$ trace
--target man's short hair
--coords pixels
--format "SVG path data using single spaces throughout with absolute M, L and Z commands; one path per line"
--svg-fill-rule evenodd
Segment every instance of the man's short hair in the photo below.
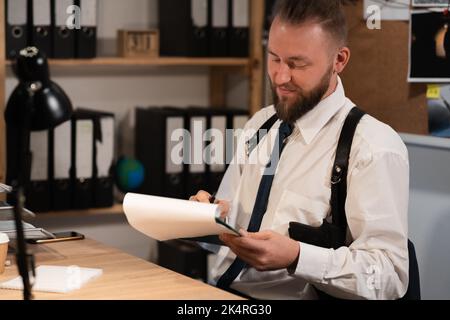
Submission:
M 308 22 L 317 22 L 322 26 L 323 30 L 327 32 L 336 40 L 339 45 L 343 46 L 347 45 L 348 30 L 345 15 L 342 8 L 344 0 L 277 0 L 273 8 L 272 21 L 276 18 L 278 18 L 282 21 L 294 25 L 299 25 Z

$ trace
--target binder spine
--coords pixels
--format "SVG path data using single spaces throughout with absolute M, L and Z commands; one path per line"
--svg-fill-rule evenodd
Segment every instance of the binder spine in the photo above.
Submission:
M 160 46 L 160 56 L 190 56 L 191 20 L 190 14 L 191 10 L 191 0 L 158 0 L 159 16 Z
M 48 169 L 50 152 L 48 147 L 50 142 L 49 131 L 30 132 L 30 150 L 32 157 L 30 177 L 29 181 L 26 187 L 26 207 L 31 210 L 37 212 L 42 212 L 49 211 L 51 202 L 50 195 L 50 187 Z
M 211 56 L 216 57 L 227 57 L 229 54 L 229 13 L 229 4 L 228 0 L 210 0 L 211 7 L 211 33 L 210 50 Z
M 211 143 L 207 149 L 207 155 L 211 155 L 208 159 L 210 164 L 209 164 L 207 172 L 208 172 L 208 190 L 211 192 L 216 192 L 219 187 L 225 172 L 226 166 L 226 139 L 227 117 L 225 110 L 218 110 L 212 113 L 209 122 L 208 127 L 211 131 L 214 130 L 218 133 L 220 132 L 221 136 L 215 136 L 214 139 L 210 139 Z M 224 148 L 220 151 L 219 148 Z
M 52 54 L 51 49 L 51 2 L 50 0 L 29 0 L 29 6 L 31 14 L 30 13 L 29 19 L 31 28 L 30 29 L 30 37 L 32 45 L 36 47 L 48 57 L 51 57 Z
M 77 188 L 74 193 L 79 193 L 79 196 L 84 198 L 84 201 L 90 202 L 90 207 L 100 208 L 107 207 L 111 207 L 114 203 L 113 189 L 114 187 L 114 176 L 113 172 L 114 166 L 115 125 L 114 114 L 100 111 L 82 108 L 77 108 L 77 117 L 82 121 L 86 122 L 86 119 L 92 125 L 91 132 L 82 125 L 77 125 L 77 129 L 82 126 L 86 133 L 76 133 L 75 139 L 82 138 L 85 143 L 76 142 L 77 152 L 84 152 L 81 158 L 79 154 L 75 154 L 75 170 L 81 169 L 76 166 L 81 163 L 81 166 L 89 165 L 92 171 L 90 172 L 83 168 L 83 173 L 78 175 L 75 184 Z M 91 194 L 86 194 L 86 189 L 90 190 Z M 89 148 L 88 142 L 92 144 L 92 148 Z M 88 133 L 92 139 L 86 138 Z
M 136 108 L 136 154 L 137 158 L 143 165 L 145 169 L 145 176 L 143 184 L 138 190 L 139 193 L 162 196 L 163 192 L 162 188 L 163 184 L 164 166 L 164 140 L 161 136 L 163 121 L 162 116 L 150 108 L 146 109 L 142 108 Z
M 6 32 L 5 36 L 6 44 L 6 57 L 9 59 L 15 59 L 21 49 L 25 48 L 29 43 L 29 25 L 28 0 L 5 0 L 5 12 L 6 22 L 5 26 Z
M 170 115 L 165 118 L 165 133 L 164 135 L 165 139 L 164 148 L 165 160 L 163 194 L 168 197 L 174 198 L 185 199 L 186 197 L 184 187 L 183 165 L 182 161 L 183 151 L 181 148 L 181 154 L 175 154 L 180 143 L 182 144 L 184 137 L 180 140 L 176 141 L 172 141 L 172 134 L 175 130 L 183 128 L 184 121 L 180 110 L 180 115 Z
M 205 148 L 205 141 L 203 141 L 203 135 L 207 127 L 208 117 L 204 109 L 196 108 L 190 108 L 185 119 L 185 128 L 190 134 L 191 139 L 185 145 L 185 164 L 184 169 L 186 180 L 186 197 L 194 195 L 200 190 L 208 189 L 207 179 L 208 179 L 207 171 L 207 166 L 203 158 L 203 152 Z M 194 126 L 196 124 L 201 126 L 201 128 Z
M 102 135 L 95 139 L 94 157 L 95 161 L 94 166 L 95 173 L 94 174 L 94 207 L 108 207 L 112 206 L 114 202 L 113 191 L 113 187 L 114 183 L 113 178 L 113 173 L 114 135 L 114 116 L 111 114 L 98 114 L 100 131 L 96 131 Z
M 74 4 L 73 0 L 52 0 L 52 57 L 56 59 L 69 59 L 75 57 L 75 33 L 74 29 L 70 29 L 66 24 L 67 20 L 67 15 L 66 11 L 69 6 Z
M 231 57 L 249 57 L 249 27 L 250 5 L 250 0 L 231 0 L 231 34 L 229 39 L 230 43 L 229 48 Z
M 76 4 L 80 7 L 81 11 L 81 28 L 75 31 L 75 58 L 92 58 L 96 57 L 97 53 L 96 47 L 97 45 L 97 20 L 98 0 L 77 0 Z
M 72 158 L 71 175 L 73 195 L 72 196 L 73 209 L 86 209 L 91 207 L 93 203 L 93 188 L 92 184 L 93 170 L 92 166 L 93 162 L 94 143 L 93 134 L 93 129 L 90 133 L 88 122 L 93 120 L 86 119 L 82 117 L 75 115 L 72 125 Z M 82 134 L 87 134 L 82 138 L 86 138 L 85 141 L 80 140 Z M 83 132 L 85 130 L 88 132 Z
M 191 36 L 189 50 L 191 56 L 196 57 L 205 57 L 210 55 L 210 23 L 211 7 L 210 0 L 191 0 L 190 17 L 190 30 Z
M 67 122 L 50 131 L 50 152 L 49 171 L 51 182 L 51 196 L 52 210 L 58 211 L 67 210 L 72 208 L 71 198 L 72 196 L 72 188 L 70 176 L 72 149 L 72 130 L 71 121 L 67 121 Z

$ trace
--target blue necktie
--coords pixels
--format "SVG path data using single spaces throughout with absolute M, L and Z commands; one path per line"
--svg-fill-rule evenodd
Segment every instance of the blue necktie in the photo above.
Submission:
M 263 217 L 266 211 L 271 188 L 276 170 L 280 157 L 285 145 L 285 139 L 291 135 L 292 131 L 292 126 L 285 122 L 283 122 L 280 126 L 277 138 L 271 157 L 270 161 L 267 165 L 261 180 L 247 232 L 258 232 L 260 228 Z M 219 279 L 216 286 L 223 289 L 228 289 L 231 284 L 245 267 L 246 263 L 237 257 L 236 258 L 227 270 Z

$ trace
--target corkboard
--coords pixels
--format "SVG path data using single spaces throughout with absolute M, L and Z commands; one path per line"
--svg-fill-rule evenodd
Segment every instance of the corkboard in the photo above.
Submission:
M 420 134 L 428 134 L 428 118 L 426 104 L 426 84 L 407 84 L 408 60 L 409 23 L 405 21 L 381 21 L 381 30 L 369 30 L 363 18 L 363 1 L 358 1 L 357 5 L 349 5 L 345 7 L 349 26 L 349 45 L 352 53 L 350 62 L 342 76 L 347 96 L 360 107 L 368 113 L 393 127 L 395 131 Z

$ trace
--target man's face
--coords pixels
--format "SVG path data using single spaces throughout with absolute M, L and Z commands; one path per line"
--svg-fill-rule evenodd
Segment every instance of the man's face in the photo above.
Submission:
M 314 108 L 324 97 L 330 94 L 332 80 L 336 81 L 334 66 L 334 54 L 332 54 L 335 45 L 329 34 L 325 32 L 319 24 L 311 22 L 296 26 L 291 25 L 275 19 L 270 30 L 269 43 L 268 70 L 274 97 L 275 108 L 279 119 L 292 123 Z

